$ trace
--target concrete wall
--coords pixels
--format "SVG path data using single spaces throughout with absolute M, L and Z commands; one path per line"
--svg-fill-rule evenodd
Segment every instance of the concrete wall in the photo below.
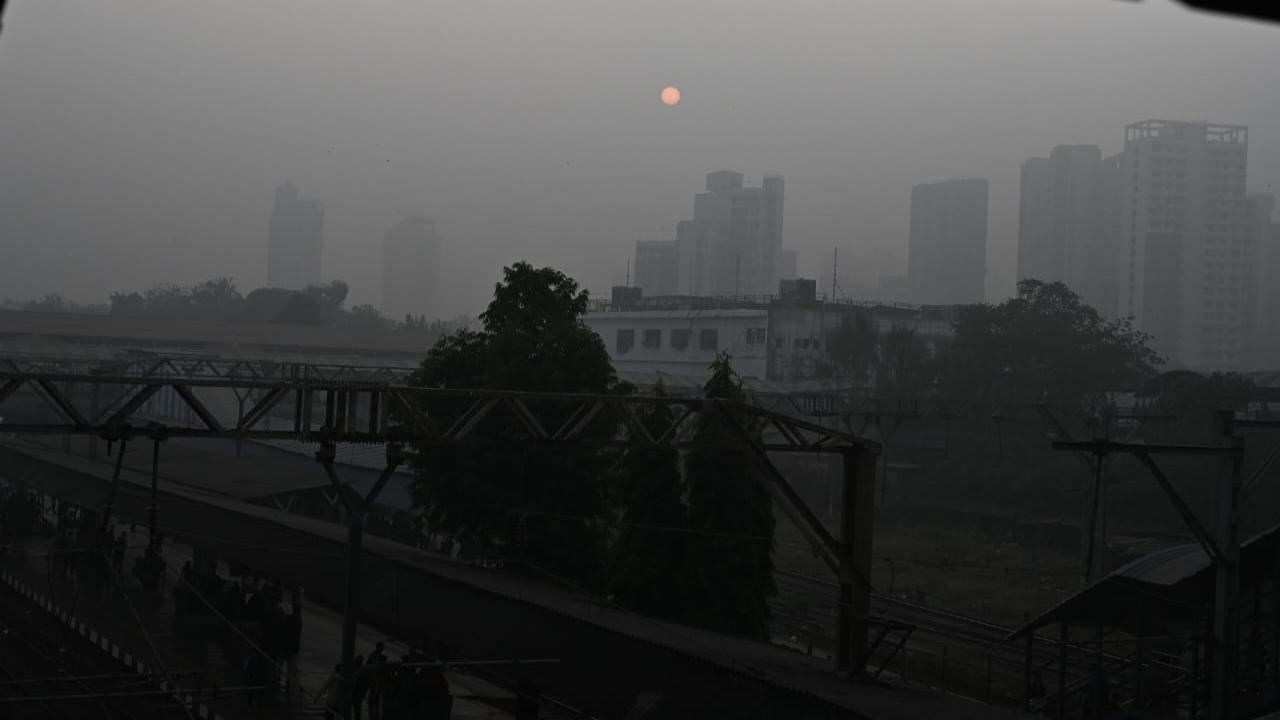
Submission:
M 734 369 L 743 377 L 765 378 L 768 355 L 767 342 L 768 310 L 727 310 L 647 311 L 588 313 L 585 323 L 602 337 L 617 369 L 627 371 L 660 372 L 704 378 L 718 351 L 727 351 L 731 356 Z M 716 336 L 715 347 L 703 348 L 700 341 L 703 331 L 713 331 Z M 687 332 L 687 347 L 680 348 L 673 345 L 673 331 Z M 634 344 L 629 347 L 620 346 L 620 331 L 632 331 Z M 658 332 L 658 345 L 651 348 L 645 345 L 645 331 Z

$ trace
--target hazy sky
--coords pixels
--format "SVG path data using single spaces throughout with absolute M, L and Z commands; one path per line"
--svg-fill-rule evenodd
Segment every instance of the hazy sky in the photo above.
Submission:
M 669 239 L 710 170 L 737 169 L 753 179 L 774 171 L 787 177 L 786 244 L 799 250 L 802 275 L 826 273 L 834 245 L 849 256 L 878 247 L 905 248 L 909 187 L 916 183 L 967 175 L 991 180 L 988 297 L 997 298 L 1013 288 L 1019 164 L 1062 143 L 1099 143 L 1107 154 L 1120 149 L 1124 124 L 1150 117 L 1248 124 L 1250 188 L 1280 187 L 1280 27 L 1192 13 L 1164 0 L 874 0 L 731 0 L 495 0 L 330 2 L 315 0 L 202 3 L 161 0 L 10 0 L 0 41 L 0 296 L 23 298 L 57 291 L 79 301 L 103 301 L 109 292 L 230 274 L 246 290 L 264 283 L 267 224 L 274 186 L 289 178 L 327 205 L 324 275 L 350 281 L 353 302 L 379 301 L 381 234 L 402 216 L 432 214 L 444 238 L 443 315 L 481 310 L 503 265 L 521 259 L 560 266 L 596 292 L 620 280 L 636 239 Z M 684 92 L 679 107 L 661 106 L 658 90 L 670 82 Z

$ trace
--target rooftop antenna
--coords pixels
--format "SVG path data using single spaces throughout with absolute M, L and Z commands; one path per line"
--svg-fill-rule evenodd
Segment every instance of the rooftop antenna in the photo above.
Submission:
M 830 299 L 833 303 L 837 298 L 838 281 L 838 247 L 833 247 L 832 281 Z
M 625 286 L 630 287 L 630 261 L 629 258 L 626 262 L 626 274 L 624 284 Z

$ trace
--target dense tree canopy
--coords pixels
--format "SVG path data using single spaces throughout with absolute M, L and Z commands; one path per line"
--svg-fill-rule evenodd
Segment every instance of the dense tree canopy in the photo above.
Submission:
M 978 305 L 964 308 L 954 324 L 954 338 L 939 357 L 939 391 L 952 408 L 989 417 L 1018 404 L 1039 403 L 1083 409 L 1095 402 L 1098 392 L 1133 388 L 1153 374 L 1163 361 L 1148 345 L 1148 336 L 1133 329 L 1128 321 L 1105 319 L 1064 284 L 1025 280 L 1019 282 L 1017 296 L 998 305 Z
M 686 594 L 682 584 L 671 580 L 684 575 L 687 536 L 683 481 L 678 450 L 668 445 L 655 446 L 636 442 L 628 447 L 621 457 L 617 471 L 617 501 L 623 509 L 621 528 L 611 550 L 609 587 L 617 602 L 629 609 L 654 616 L 678 620 L 685 616 L 685 602 L 698 602 Z M 653 436 L 660 435 L 673 421 L 671 409 L 664 405 L 648 405 L 638 411 L 638 418 Z M 656 396 L 665 396 L 665 390 L 660 380 L 654 390 Z
M 685 470 L 688 489 L 688 558 L 685 575 L 690 600 L 687 609 L 689 621 L 705 628 L 767 640 L 770 614 L 767 600 L 775 593 L 772 558 L 775 523 L 771 499 L 739 440 L 727 423 L 710 413 L 700 419 L 692 449 L 685 455 Z M 721 353 L 711 367 L 711 376 L 704 387 L 704 396 L 710 399 L 742 400 L 741 379 L 733 372 L 728 354 Z
M 161 318 L 169 320 L 240 322 L 322 326 L 362 332 L 396 332 L 423 336 L 428 341 L 469 322 L 464 318 L 429 322 L 422 316 L 408 316 L 400 323 L 386 317 L 373 305 L 364 304 L 346 308 L 345 303 L 349 293 L 349 285 L 340 279 L 298 290 L 264 287 L 242 295 L 231 278 L 215 278 L 189 286 L 162 284 L 142 292 L 114 293 L 110 296 L 110 313 L 114 315 Z
M 598 581 L 603 567 L 610 455 L 593 448 L 555 448 L 521 447 L 509 445 L 444 450 L 420 446 L 416 461 L 419 472 L 414 499 L 431 528 L 460 540 L 470 552 L 509 557 L 520 555 L 531 564 L 583 580 Z M 572 279 L 551 268 L 537 268 L 522 262 L 506 268 L 478 331 L 464 329 L 439 339 L 411 381 L 430 387 L 480 388 L 562 392 L 605 393 L 620 391 L 609 356 L 601 339 L 583 323 L 588 295 Z

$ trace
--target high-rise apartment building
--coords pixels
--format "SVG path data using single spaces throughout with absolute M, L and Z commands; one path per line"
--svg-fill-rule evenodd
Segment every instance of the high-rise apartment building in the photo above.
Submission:
M 1121 313 L 1132 318 L 1137 328 L 1151 335 L 1153 347 L 1177 366 L 1205 369 L 1241 367 L 1251 356 L 1258 302 L 1256 267 L 1259 259 L 1260 231 L 1249 226 L 1250 207 L 1245 193 L 1248 129 L 1242 126 L 1153 120 L 1127 125 L 1125 145 L 1120 164 L 1122 212 L 1121 225 L 1120 295 Z
M 267 272 L 267 286 L 297 290 L 320 283 L 323 241 L 323 205 L 319 201 L 300 198 L 298 188 L 290 182 L 276 188 L 274 205 L 269 223 L 269 238 Z
M 403 320 L 406 315 L 434 317 L 435 290 L 439 280 L 440 246 L 434 221 L 425 217 L 412 217 L 401 221 L 385 233 L 383 251 L 382 314 L 396 321 Z
M 1064 282 L 1104 316 L 1115 317 L 1118 311 L 1119 281 L 1117 275 L 1117 255 L 1119 227 L 1119 156 L 1103 159 L 1100 148 L 1090 145 L 1055 146 L 1049 157 L 1031 158 L 1023 164 L 1021 173 L 1017 278 Z
M 768 295 L 777 292 L 778 280 L 795 277 L 796 253 L 783 250 L 784 182 L 782 176 L 765 176 L 760 187 L 746 187 L 743 174 L 730 171 L 708 173 L 705 192 L 695 195 L 693 219 L 678 223 L 675 241 L 637 243 L 637 285 L 650 295 L 659 294 L 645 286 L 646 282 L 670 286 L 670 258 L 673 251 L 676 259 L 676 286 L 679 292 L 695 295 Z
M 634 270 L 634 285 L 642 289 L 644 293 L 650 296 L 663 296 L 679 294 L 679 255 L 677 243 L 669 241 L 637 241 L 636 248 Z
M 1251 289 L 1256 310 L 1252 319 L 1253 329 L 1242 370 L 1273 370 L 1280 367 L 1280 223 L 1273 221 L 1277 199 L 1269 194 L 1247 195 L 1245 202 L 1244 231 L 1256 249 Z
M 969 178 L 918 185 L 912 188 L 911 200 L 908 272 L 912 302 L 924 305 L 970 304 L 983 302 L 985 295 L 988 196 L 988 182 L 984 179 Z

